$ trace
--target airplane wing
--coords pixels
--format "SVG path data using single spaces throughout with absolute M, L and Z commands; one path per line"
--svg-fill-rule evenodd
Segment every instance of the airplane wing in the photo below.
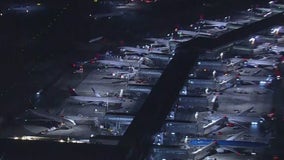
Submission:
M 124 51 L 133 52 L 139 55 L 147 54 L 149 51 L 147 51 L 147 49 L 138 48 L 134 47 L 122 46 L 124 47 L 120 47 L 121 51 Z
M 252 111 L 254 107 L 251 107 L 239 113 L 238 112 L 238 116 L 245 116 Z
M 235 134 L 232 136 L 231 136 L 225 140 L 230 141 L 232 141 L 239 137 L 240 135 L 244 134 L 245 131 L 241 131 L 243 132 L 240 132 L 236 134 Z
M 145 38 L 146 40 L 158 43 L 158 44 L 162 44 L 168 46 L 169 44 L 169 42 L 170 40 L 159 38 Z
M 121 99 L 113 97 L 101 97 L 85 96 L 71 96 L 72 99 L 80 102 L 96 102 L 111 103 L 122 103 Z
M 188 35 L 194 37 L 198 35 L 198 32 L 186 30 L 178 30 L 178 32 L 176 33 L 183 35 Z
M 241 153 L 234 149 L 234 148 L 226 146 L 220 146 L 221 149 L 225 150 L 230 151 L 238 155 L 241 155 Z M 226 139 L 226 141 L 235 141 L 236 139 L 237 138 L 245 132 L 246 131 L 241 131 L 243 132 L 240 132 Z
M 219 27 L 224 26 L 224 27 L 229 23 L 225 22 L 222 22 L 210 20 L 205 20 L 205 23 L 209 24 L 210 26 L 214 26 Z
M 142 64 L 143 61 L 122 61 L 106 60 L 98 60 L 97 62 L 107 66 L 113 66 L 118 68 L 125 67 L 131 67 L 138 68 L 142 67 L 143 68 L 147 68 L 148 66 Z
M 111 66 L 120 67 L 123 65 L 117 61 L 107 60 L 98 60 L 97 62 L 107 66 L 110 65 Z
M 222 149 L 230 151 L 238 155 L 240 155 L 242 154 L 233 148 L 229 147 L 221 147 Z

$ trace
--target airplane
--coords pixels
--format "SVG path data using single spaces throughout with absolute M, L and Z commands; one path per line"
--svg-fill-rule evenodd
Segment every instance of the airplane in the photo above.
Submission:
M 121 97 L 117 98 L 118 97 L 103 97 L 100 95 L 92 88 L 92 90 L 95 96 L 79 96 L 76 92 L 74 88 L 69 87 L 69 91 L 71 95 L 71 99 L 78 102 L 83 105 L 90 104 L 97 104 L 95 103 L 102 104 L 109 104 L 107 103 L 121 104 L 123 101 Z
M 253 22 L 254 21 L 248 18 L 250 17 L 241 17 L 235 20 L 230 21 L 229 24 L 234 25 L 243 26 L 249 24 Z
M 251 107 L 237 114 L 224 114 L 216 112 L 211 115 L 204 118 L 204 119 L 213 121 L 213 122 L 222 118 L 226 117 L 228 120 L 227 126 L 235 126 L 235 124 L 240 126 L 244 128 L 248 128 L 242 124 L 258 124 L 258 122 L 262 123 L 263 121 L 263 119 L 261 117 L 257 116 L 250 116 L 246 115 L 249 113 L 253 113 L 254 112 L 253 108 L 255 107 Z
M 145 56 L 149 59 L 150 59 L 152 63 L 156 66 L 163 68 L 168 65 L 168 64 L 172 58 L 173 57 L 169 54 L 165 55 L 166 54 L 149 54 Z
M 159 44 L 163 45 L 168 47 L 170 42 L 172 39 L 160 38 L 145 38 L 146 40 Z
M 213 34 L 208 32 L 193 31 L 189 30 L 179 30 L 178 29 L 177 34 L 181 35 L 185 35 L 193 37 L 201 36 L 202 38 L 202 36 L 209 37 L 213 36 Z
M 114 79 L 112 78 L 117 79 L 123 79 L 130 80 L 134 78 L 137 74 L 138 73 L 138 69 L 133 68 L 135 67 L 130 67 L 131 71 L 121 71 L 112 73 L 112 74 L 111 76 L 103 77 L 104 78 L 109 78 Z
M 213 149 L 217 149 L 215 150 L 219 153 L 223 153 L 226 149 L 226 151 L 230 151 L 237 154 L 237 155 L 241 155 L 242 154 L 235 149 L 241 149 L 258 150 L 264 149 L 268 147 L 268 143 L 266 142 L 262 142 L 246 141 L 236 140 L 237 138 L 243 134 L 244 134 L 244 130 L 243 132 L 240 132 L 224 140 L 220 139 L 192 139 L 187 142 L 188 146 L 202 147 L 209 146 Z
M 267 47 L 271 44 L 269 43 L 276 43 L 277 41 L 278 40 L 274 37 L 268 37 L 260 35 L 255 35 L 257 36 L 253 36 L 248 39 L 248 43 L 251 45 L 260 46 L 258 45 L 262 45 L 265 46 L 261 48 Z
M 242 75 L 237 78 L 243 83 L 259 84 L 262 85 L 262 84 L 265 85 L 271 84 L 274 78 L 270 75 L 266 76 L 268 77 L 262 76 L 250 76 Z
M 250 23 L 250 20 L 241 20 L 225 21 L 217 21 L 209 20 L 205 20 L 205 23 L 209 24 L 205 26 L 209 26 L 216 27 L 222 29 L 228 28 L 231 29 L 237 29 L 241 27 L 241 26 L 245 24 Z
M 126 46 L 122 46 L 124 47 L 120 47 L 120 50 L 123 52 L 131 52 L 135 54 L 142 55 L 152 53 L 158 53 L 162 54 L 165 53 L 158 48 L 149 48 L 151 47 L 147 48 L 141 48 Z
M 262 8 L 258 7 L 260 8 L 249 8 L 246 13 L 254 17 L 249 17 L 253 19 L 255 18 L 261 20 L 261 19 L 269 16 L 273 14 L 271 13 L 273 13 L 271 9 L 267 8 Z M 260 18 L 260 19 L 258 18 L 259 16 Z
M 116 60 L 97 60 L 96 62 L 103 65 L 107 66 L 111 66 L 119 68 L 127 67 L 142 68 L 148 68 L 148 66 L 142 64 L 145 60 L 144 56 L 143 58 L 142 56 L 138 61 L 136 60 L 126 60 L 122 59 Z
M 272 67 L 274 68 L 277 64 L 278 63 L 272 60 L 262 59 L 254 60 L 256 59 L 248 59 L 244 62 L 244 66 L 251 66 L 256 68 L 259 67 Z
M 278 7 L 278 9 L 271 7 L 270 8 L 258 7 L 259 8 L 255 8 L 255 10 L 265 15 L 263 16 L 266 17 L 272 14 L 273 13 L 279 13 L 283 11 L 283 9 L 279 9 Z
M 150 49 L 151 51 L 154 50 L 160 51 L 164 53 L 161 54 L 168 54 L 169 48 L 169 44 L 168 46 L 163 44 L 153 43 L 149 44 L 151 45 L 146 45 L 145 47 Z M 157 54 L 159 54 L 158 52 Z M 151 52 L 150 53 L 151 55 Z
M 269 50 L 270 51 L 277 54 L 278 55 L 284 55 L 284 47 L 283 46 L 279 46 L 276 45 L 272 46 L 271 46 Z
M 144 39 L 152 42 L 153 42 L 157 44 L 163 45 L 167 47 L 169 47 L 171 42 L 176 42 L 180 43 L 188 41 L 192 39 L 192 37 L 187 37 L 189 38 L 185 37 L 180 38 L 182 37 L 175 38 L 171 37 L 172 38 L 155 38 L 151 37 L 153 38 L 146 38 Z
M 52 121 L 56 122 L 60 124 L 59 128 L 64 127 L 71 128 L 76 125 L 75 121 L 71 119 L 65 118 L 67 117 L 62 117 L 54 115 L 53 115 L 46 113 L 42 113 L 38 111 L 30 109 L 26 111 L 29 113 L 31 113 L 31 114 L 41 118 L 47 119 L 48 121 Z
M 193 27 L 195 28 L 193 29 L 198 30 L 205 30 L 207 31 L 211 29 L 224 30 L 228 29 L 227 28 L 227 26 L 228 22 L 217 21 L 213 20 L 202 20 L 204 19 L 201 20 L 198 22 L 196 24 L 196 27 L 194 27 L 195 25 L 193 24 L 190 26 Z
M 283 28 L 283 26 L 276 26 L 270 29 L 270 31 L 271 34 L 276 34 L 277 35 L 279 33 L 284 33 Z
M 284 9 L 284 5 L 282 4 L 275 3 L 275 1 L 271 1 L 270 0 L 269 5 L 271 8 L 282 9 L 283 10 Z
M 213 33 L 215 32 L 224 31 L 228 29 L 227 24 L 227 22 L 221 22 L 210 20 L 203 20 L 203 23 L 199 30 L 203 30 L 207 32 Z
M 209 123 L 202 126 L 203 129 L 205 130 L 214 126 L 218 125 L 222 125 L 226 123 L 228 123 L 228 118 L 225 116 L 223 116 L 223 117 L 212 120 L 213 121 Z
M 210 20 L 204 20 L 204 22 L 206 25 L 205 26 L 220 27 L 227 27 L 228 23 L 229 22 L 225 22 Z
M 185 35 L 181 37 L 173 37 L 171 40 L 171 42 L 181 43 L 186 42 L 192 40 L 193 37 L 191 36 L 185 36 Z
M 262 20 L 263 19 L 263 15 L 256 15 L 256 13 L 252 10 L 254 9 L 250 8 L 244 11 L 239 12 L 239 15 L 241 15 L 241 19 L 242 18 L 246 20 L 250 20 L 250 23 Z

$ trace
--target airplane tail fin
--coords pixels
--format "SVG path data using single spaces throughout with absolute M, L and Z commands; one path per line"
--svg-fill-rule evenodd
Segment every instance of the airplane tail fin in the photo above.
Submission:
M 139 65 L 138 70 L 140 70 L 141 66 L 145 60 L 144 57 L 141 57 L 138 61 L 138 62 Z
M 68 89 L 71 96 L 78 96 L 78 94 L 76 92 L 75 88 L 73 88 L 69 86 Z
M 123 98 L 123 95 L 124 91 L 125 90 L 121 89 L 119 94 L 119 98 Z
M 96 98 L 97 97 L 101 97 L 101 95 L 96 92 L 94 88 L 91 88 Z

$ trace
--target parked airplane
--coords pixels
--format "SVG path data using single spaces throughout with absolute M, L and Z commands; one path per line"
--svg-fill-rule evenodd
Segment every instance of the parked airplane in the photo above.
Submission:
M 247 59 L 244 63 L 245 66 L 260 67 L 275 67 L 277 64 L 278 63 L 272 60 L 262 59 L 257 60 L 253 59 Z
M 214 120 L 211 120 L 213 121 L 207 124 L 202 127 L 204 130 L 214 126 L 217 125 L 222 125 L 228 122 L 228 118 L 225 116 L 222 117 Z
M 75 101 L 81 103 L 82 105 L 91 104 L 109 104 L 107 103 L 121 104 L 123 102 L 121 98 L 113 97 L 104 97 L 100 96 L 92 87 L 92 90 L 95 96 L 79 96 L 76 92 L 74 88 L 70 88 L 69 86 L 69 91 L 71 95 L 71 97 L 70 98 Z
M 277 54 L 278 55 L 284 55 L 284 47 L 283 46 L 279 46 L 275 45 L 273 46 L 271 46 L 269 50 Z
M 264 76 L 251 76 L 241 75 L 243 76 L 239 76 L 239 80 L 243 83 L 247 83 L 256 84 L 267 86 L 265 85 L 271 84 L 274 78 L 270 75 L 266 77 Z
M 143 64 L 142 64 L 145 60 L 144 56 L 143 58 L 142 56 L 138 61 L 136 60 L 126 60 L 122 59 L 116 60 L 97 60 L 96 62 L 101 64 L 105 66 L 111 66 L 119 68 L 126 67 L 142 68 L 146 68 L 149 66 L 147 66 Z
M 172 39 L 160 38 L 145 38 L 146 40 L 159 44 L 166 46 L 169 46 L 169 44 L 171 40 Z
M 264 142 L 243 141 L 236 140 L 236 139 L 243 134 L 244 134 L 244 132 L 240 132 L 228 138 L 224 140 L 216 139 L 193 139 L 188 141 L 188 145 L 191 146 L 201 147 L 210 145 L 212 149 L 216 149 L 217 152 L 222 153 L 226 150 L 229 151 L 233 152 L 239 155 L 242 154 L 235 149 L 245 149 L 256 150 L 263 149 L 267 147 L 268 147 L 268 143 Z M 212 145 L 213 142 L 216 145 Z
M 124 47 L 120 47 L 120 50 L 123 52 L 131 52 L 135 54 L 142 55 L 152 53 L 160 53 L 160 54 L 164 53 L 163 51 L 158 48 L 149 48 L 151 47 L 147 48 L 141 48 L 126 46 L 122 46 Z
M 204 20 L 204 21 L 206 25 L 206 26 L 219 27 L 226 27 L 228 23 L 229 22 L 225 22 L 210 20 Z
M 134 78 L 137 74 L 139 70 L 134 68 L 135 67 L 130 67 L 130 71 L 125 71 L 113 72 L 111 76 L 104 77 L 104 78 L 117 79 L 129 80 L 134 79 Z
M 249 24 L 253 22 L 253 20 L 252 20 L 247 17 L 242 17 L 242 18 L 230 21 L 229 23 L 232 25 L 236 25 L 241 26 Z
M 229 120 L 228 121 L 227 125 L 230 126 L 234 126 L 235 124 L 240 126 L 244 128 L 248 128 L 242 124 L 254 124 L 262 121 L 262 118 L 258 116 L 249 116 L 246 114 L 254 112 L 253 108 L 255 107 L 251 107 L 247 109 L 237 114 L 229 114 L 215 113 L 203 119 L 214 121 L 213 122 L 217 120 L 215 119 L 221 119 L 219 118 L 225 117 Z
M 282 4 L 277 3 L 274 1 L 270 1 L 269 4 L 271 8 L 284 9 L 284 5 Z
M 208 37 L 213 36 L 213 34 L 208 32 L 197 31 L 185 30 L 179 30 L 176 32 L 180 35 L 185 35 L 193 37 L 201 36 L 202 37 L 203 36 Z

